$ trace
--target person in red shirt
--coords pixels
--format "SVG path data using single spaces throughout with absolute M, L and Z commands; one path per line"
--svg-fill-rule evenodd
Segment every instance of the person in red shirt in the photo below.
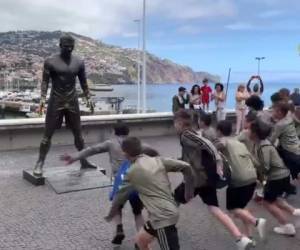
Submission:
M 209 111 L 209 103 L 211 98 L 210 98 L 212 91 L 211 87 L 208 84 L 208 79 L 205 78 L 203 81 L 203 86 L 201 88 L 202 100 L 203 110 L 205 111 Z

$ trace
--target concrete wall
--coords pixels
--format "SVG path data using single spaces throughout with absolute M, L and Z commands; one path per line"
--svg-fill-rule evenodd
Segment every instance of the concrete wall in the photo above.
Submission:
M 107 139 L 112 135 L 114 125 L 119 122 L 125 123 L 130 127 L 131 135 L 141 137 L 170 135 L 174 135 L 175 131 L 173 125 L 173 114 L 169 112 L 162 113 L 138 114 L 103 115 L 99 116 L 81 116 L 83 135 L 84 139 L 87 144 L 92 144 Z M 14 119 L 0 120 L 0 151 L 4 151 L 34 148 L 38 148 L 43 135 L 45 122 L 44 118 L 34 118 L 30 119 Z M 69 130 L 64 127 L 55 132 L 52 142 L 52 145 L 74 145 L 73 136 L 70 130 Z M 232 110 L 227 113 L 227 119 L 234 121 L 235 119 L 235 114 Z
M 150 136 L 175 135 L 174 127 L 173 129 L 172 113 L 154 113 L 152 114 L 138 114 L 116 115 L 86 116 L 81 117 L 82 122 L 83 136 L 86 143 L 95 143 L 109 138 L 113 132 L 113 127 L 116 123 L 121 122 L 126 123 L 130 128 L 132 135 L 145 137 Z M 45 122 L 43 118 L 33 118 L 31 119 L 22 119 L 0 120 L 0 151 L 5 151 L 21 149 L 38 148 L 43 135 L 44 127 Z M 56 131 L 52 141 L 52 145 L 73 145 L 73 136 L 70 130 L 69 130 L 64 127 Z

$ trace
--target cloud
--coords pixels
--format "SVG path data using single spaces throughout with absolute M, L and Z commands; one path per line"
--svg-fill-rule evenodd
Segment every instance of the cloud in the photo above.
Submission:
M 196 43 L 153 43 L 150 45 L 151 49 L 169 51 L 186 51 L 187 49 L 200 50 L 215 49 L 226 48 L 227 45 L 225 44 L 209 43 L 203 42 L 200 42 Z
M 269 11 L 265 11 L 259 14 L 259 17 L 262 18 L 272 18 L 281 16 L 285 14 L 286 13 L 282 10 L 267 10 Z
M 0 13 L 1 31 L 14 30 L 25 30 L 29 29 L 46 30 L 58 30 L 58 29 L 71 31 L 96 37 L 104 37 L 112 35 L 121 35 L 125 27 L 133 25 L 131 20 L 136 19 L 141 7 L 138 0 L 136 4 L 132 4 L 132 0 L 128 1 L 118 0 L 108 1 L 110 0 L 87 0 L 83 1 L 77 0 L 42 0 L 38 1 L 32 0 L 1 0 L 0 5 Z
M 245 30 L 249 30 L 254 29 L 254 26 L 252 24 L 248 23 L 241 22 L 237 22 L 235 23 L 229 24 L 225 26 L 227 29 L 232 30 L 241 31 Z
M 236 5 L 235 5 L 233 0 L 213 0 L 215 1 L 207 0 L 176 0 L 170 1 L 154 0 L 149 1 L 156 10 L 164 13 L 168 17 L 172 18 L 190 20 L 190 19 L 209 18 L 220 17 L 218 18 L 227 17 L 231 17 L 235 15 L 237 11 Z
M 121 35 L 125 38 L 137 38 L 138 36 L 138 32 L 126 32 Z
M 45 0 L 0 0 L 0 31 L 17 30 L 44 30 L 48 31 L 55 30 L 65 30 L 100 38 L 104 38 L 112 36 L 128 37 L 128 34 L 136 32 L 133 20 L 142 17 L 142 0 Z M 234 16 L 236 9 L 233 0 L 215 0 L 214 2 L 207 0 L 174 0 L 170 1 L 160 0 L 147 0 L 147 14 L 150 19 L 165 19 L 171 21 L 196 19 L 198 18 L 223 17 Z
M 137 27 L 132 20 L 141 18 L 142 14 L 142 0 L 21 0 L 0 0 L 0 32 L 12 30 L 44 30 L 48 31 L 59 30 L 71 31 L 96 38 L 104 39 L 113 37 L 121 39 L 126 38 L 130 39 L 136 37 Z M 225 32 L 229 30 L 244 31 L 262 28 L 272 30 L 272 25 L 277 22 L 281 22 L 282 24 L 278 24 L 279 28 L 284 25 L 284 19 L 291 17 L 290 13 L 298 13 L 299 8 L 298 0 L 287 0 L 283 1 L 275 0 L 245 0 L 241 1 L 227 0 L 147 0 L 147 17 L 148 37 L 159 37 L 182 34 L 188 36 L 192 36 L 202 33 L 218 33 Z M 259 23 L 263 17 L 266 23 Z M 288 21 L 293 24 L 293 20 Z M 297 29 L 293 26 L 293 30 Z
M 192 25 L 182 25 L 184 26 L 180 26 L 177 30 L 177 32 L 181 34 L 194 35 L 199 34 L 201 31 L 199 27 L 200 26 Z

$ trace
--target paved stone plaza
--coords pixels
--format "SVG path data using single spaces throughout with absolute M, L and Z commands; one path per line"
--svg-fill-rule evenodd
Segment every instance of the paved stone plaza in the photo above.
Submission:
M 27 151 L 0 152 L 0 250 L 18 250 L 22 249 L 31 250 L 89 250 L 112 249 L 110 242 L 115 228 L 110 224 L 106 223 L 103 218 L 106 214 L 110 205 L 108 199 L 109 188 L 89 190 L 58 195 L 48 185 L 35 187 L 22 179 L 22 170 L 31 168 L 37 159 L 37 150 L 25 150 Z M 213 219 L 199 199 L 195 198 L 190 204 L 180 208 L 181 216 L 178 226 L 181 246 L 183 250 L 227 250 L 236 249 L 233 240 L 229 234 Z M 275 250 L 300 250 L 300 229 L 295 238 L 288 238 L 272 234 L 272 228 L 277 223 L 260 207 L 251 203 L 251 208 L 255 214 L 269 218 L 268 229 L 268 243 L 258 243 L 256 249 Z M 157 148 L 163 155 L 175 157 L 179 156 L 180 149 L 176 137 L 158 137 L 156 138 L 145 138 L 144 141 Z M 124 222 L 126 237 L 125 243 L 120 249 L 129 250 L 133 249 L 134 223 L 130 209 L 126 206 L 124 217 Z M 60 154 L 74 151 L 74 147 L 56 147 L 51 149 L 44 168 L 62 166 L 58 159 Z M 108 155 L 91 157 L 91 161 L 96 162 L 105 168 L 109 169 Z M 300 195 L 289 200 L 292 204 L 300 206 Z M 172 174 L 171 178 L 174 186 L 180 181 L 180 176 Z M 224 193 L 220 191 L 221 206 L 224 207 Z M 155 244 L 154 249 L 158 249 Z

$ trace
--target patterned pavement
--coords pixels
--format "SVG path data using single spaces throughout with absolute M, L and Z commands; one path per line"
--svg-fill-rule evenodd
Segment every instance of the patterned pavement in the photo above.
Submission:
M 0 250 L 7 250 L 101 250 L 113 249 L 110 243 L 115 228 L 110 224 L 106 223 L 103 218 L 108 210 L 109 206 L 108 196 L 109 188 L 91 190 L 57 195 L 48 185 L 35 187 L 22 179 L 22 170 L 32 167 L 37 157 L 37 150 L 27 150 L 23 151 L 0 152 Z M 180 208 L 181 216 L 178 225 L 181 249 L 186 250 L 223 250 L 236 249 L 233 239 L 215 219 L 208 213 L 206 208 L 199 199 L 195 198 L 192 202 Z M 268 241 L 264 243 L 258 242 L 256 249 L 261 250 L 300 250 L 300 229 L 295 238 L 288 238 L 272 234 L 272 227 L 276 226 L 276 221 L 269 216 L 261 207 L 251 203 L 250 208 L 256 215 L 266 217 L 268 221 Z M 176 137 L 160 137 L 158 138 L 144 138 L 145 142 L 155 147 L 164 155 L 178 158 L 180 150 Z M 132 215 L 127 205 L 124 211 L 124 223 L 126 238 L 121 250 L 133 249 L 134 224 Z M 57 157 L 62 153 L 74 151 L 74 147 L 56 147 L 51 149 L 45 167 L 53 167 L 62 166 Z M 109 170 L 108 155 L 92 156 L 92 161 Z M 180 176 L 175 174 L 171 177 L 173 188 L 182 180 Z M 290 198 L 292 204 L 300 206 L 300 195 Z M 221 205 L 224 209 L 224 191 L 220 190 L 219 195 Z M 153 249 L 158 249 L 155 243 Z

